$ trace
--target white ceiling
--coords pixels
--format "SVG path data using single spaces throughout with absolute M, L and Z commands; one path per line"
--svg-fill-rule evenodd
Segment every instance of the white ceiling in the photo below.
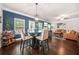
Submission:
M 62 15 L 69 15 L 67 16 L 75 15 L 78 17 L 79 17 L 78 14 L 79 16 L 79 14 L 76 13 L 79 13 L 79 4 L 77 3 L 38 3 L 37 11 L 38 17 L 42 18 L 51 22 L 52 21 L 54 21 L 58 19 L 56 18 Z M 21 12 L 25 14 L 32 15 L 30 16 L 35 16 L 36 8 L 34 3 L 4 3 L 3 6 L 10 9 L 20 12 Z M 76 15 L 76 14 L 77 14 L 78 15 Z

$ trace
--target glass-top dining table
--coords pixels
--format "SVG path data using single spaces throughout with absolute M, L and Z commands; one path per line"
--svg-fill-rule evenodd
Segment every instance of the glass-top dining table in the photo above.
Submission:
M 41 38 L 39 40 L 38 37 L 42 37 L 35 34 L 34 35 L 30 35 L 30 36 L 25 36 L 26 39 L 23 41 L 26 42 L 27 44 L 24 45 L 31 46 L 32 48 L 37 49 L 41 48 L 41 52 L 43 50 L 43 52 L 46 51 L 46 49 L 49 50 L 49 46 L 48 46 L 47 40 L 42 40 Z M 22 55 L 24 52 L 23 51 L 24 51 L 24 46 L 22 50 Z M 28 43 L 29 43 L 29 44 Z
M 31 37 L 32 45 L 31 43 L 32 48 L 39 48 L 40 46 L 44 46 L 46 44 L 47 46 L 47 39 L 45 39 L 45 40 L 41 38 L 41 33 L 36 33 L 31 35 L 32 39 Z
M 40 40 L 35 37 L 40 36 L 41 33 L 31 33 L 33 34 L 30 33 L 32 37 L 32 48 L 39 48 L 40 42 Z

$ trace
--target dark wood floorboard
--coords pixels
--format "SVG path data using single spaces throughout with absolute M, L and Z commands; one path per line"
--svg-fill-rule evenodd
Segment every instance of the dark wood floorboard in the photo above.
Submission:
M 73 41 L 67 40 L 53 39 L 50 41 L 49 42 L 49 51 L 47 51 L 44 53 L 38 49 L 33 49 L 35 48 L 31 49 L 33 48 L 25 48 L 24 53 L 24 55 L 79 55 L 79 49 L 77 44 L 78 43 Z M 0 48 L 0 55 L 21 55 L 20 48 L 20 41 L 19 41 L 15 42 L 15 43 L 8 46 L 9 47 Z

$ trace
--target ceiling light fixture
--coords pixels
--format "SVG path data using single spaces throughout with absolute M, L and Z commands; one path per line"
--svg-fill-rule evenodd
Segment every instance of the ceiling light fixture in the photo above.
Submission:
M 63 20 L 66 18 L 68 18 L 68 15 L 64 14 L 65 15 L 61 15 L 58 17 L 56 17 L 56 19 Z
M 60 20 L 63 20 L 69 17 L 69 16 L 65 14 L 60 16 L 61 17 Z

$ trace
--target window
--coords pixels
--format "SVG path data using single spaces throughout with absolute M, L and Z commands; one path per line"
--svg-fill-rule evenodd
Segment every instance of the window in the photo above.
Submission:
M 16 34 L 18 34 L 20 33 L 18 32 L 23 30 L 25 33 L 25 20 L 23 19 L 18 18 L 14 18 L 14 29 Z
M 42 23 L 39 22 L 38 25 L 38 32 L 42 32 Z
M 51 27 L 51 24 L 48 24 L 48 28 L 50 31 Z
M 48 23 L 46 22 L 44 22 L 44 26 L 48 26 Z
M 29 31 L 27 31 L 31 33 L 35 32 L 35 22 L 33 21 L 29 21 Z

